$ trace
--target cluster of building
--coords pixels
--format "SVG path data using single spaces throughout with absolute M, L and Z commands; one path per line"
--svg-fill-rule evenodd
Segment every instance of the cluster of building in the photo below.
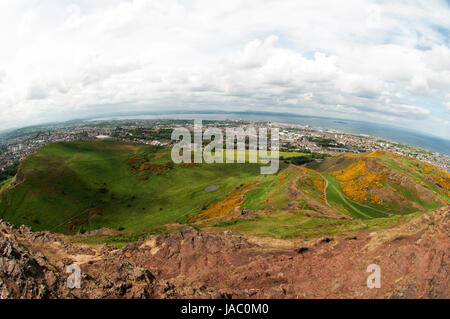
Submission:
M 344 152 L 350 152 L 359 153 L 378 150 L 385 150 L 402 155 L 409 156 L 434 165 L 447 172 L 450 172 L 450 156 L 399 143 L 365 135 L 350 134 L 333 130 L 326 130 L 326 131 L 315 129 L 309 126 L 293 125 L 289 124 L 277 123 L 277 126 L 281 128 L 280 135 L 281 144 L 285 149 L 296 150 L 306 149 L 320 153 L 336 154 Z M 322 147 L 310 139 L 315 138 L 329 139 L 335 141 L 336 146 Z
M 10 138 L 4 137 L 0 140 L 0 170 L 1 170 L 17 162 L 22 160 L 27 156 L 36 152 L 49 143 L 74 141 L 81 140 L 92 140 L 97 138 L 100 135 L 110 136 L 111 131 L 107 129 L 103 129 L 87 127 L 75 128 L 77 127 L 68 129 L 60 128 L 22 134 L 19 136 L 14 136 Z
M 193 122 L 185 120 L 127 120 L 115 121 L 82 121 L 24 129 L 9 134 L 0 138 L 0 170 L 20 161 L 30 154 L 34 153 L 47 144 L 55 142 L 85 140 L 107 140 L 111 139 L 162 146 L 168 146 L 173 142 L 170 138 L 170 131 L 178 127 L 186 127 L 193 130 Z M 334 154 L 345 152 L 362 152 L 378 150 L 386 150 L 418 159 L 435 165 L 448 172 L 450 171 L 450 157 L 445 155 L 413 147 L 368 136 L 351 134 L 332 130 L 321 130 L 308 126 L 280 123 L 254 122 L 231 120 L 226 121 L 203 121 L 203 129 L 210 127 L 220 127 L 224 130 L 228 127 L 247 129 L 253 126 L 258 132 L 258 128 L 278 127 L 280 132 L 280 149 L 295 151 L 308 150 L 312 152 Z M 326 146 L 322 144 L 316 141 L 326 141 Z

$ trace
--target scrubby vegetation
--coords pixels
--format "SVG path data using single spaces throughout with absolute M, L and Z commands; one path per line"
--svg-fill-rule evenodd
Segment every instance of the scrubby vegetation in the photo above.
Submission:
M 15 175 L 16 175 L 18 167 L 18 163 L 14 163 L 14 164 L 6 168 L 2 171 L 0 171 L 0 184 L 5 181 L 11 178 Z
M 317 159 L 323 159 L 330 156 L 329 154 L 311 152 L 309 153 L 304 154 L 297 156 L 291 156 L 283 157 L 285 156 L 280 156 L 280 160 L 284 160 L 285 163 L 288 163 L 296 165 L 301 165 L 315 161 Z
M 380 217 L 389 214 L 402 214 L 433 209 L 448 204 L 448 182 L 450 178 L 448 174 L 429 164 L 410 158 L 396 154 L 380 151 L 363 154 L 344 154 L 328 159 L 321 163 L 315 163 L 311 167 L 319 170 L 330 183 L 329 192 L 329 201 L 333 203 L 335 207 L 354 216 Z M 447 188 L 442 186 L 438 181 L 446 184 Z
M 238 187 L 230 193 L 227 197 L 220 201 L 209 203 L 206 208 L 197 214 L 188 218 L 188 221 L 192 222 L 197 220 L 208 219 L 225 216 L 229 214 L 235 207 L 239 207 L 244 203 L 244 199 L 243 195 L 248 191 L 255 187 L 255 182 L 251 183 L 245 183 Z

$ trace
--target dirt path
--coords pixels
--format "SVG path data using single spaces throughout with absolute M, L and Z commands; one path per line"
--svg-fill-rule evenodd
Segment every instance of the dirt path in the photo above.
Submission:
M 288 189 L 288 195 L 290 199 L 291 200 L 295 200 L 300 192 L 297 188 L 296 185 L 302 176 L 302 172 L 300 168 L 294 165 L 290 164 L 289 167 L 292 167 L 296 169 L 300 173 L 299 176 L 291 181 L 289 186 Z
M 324 200 L 326 204 L 330 207 L 332 206 L 328 203 L 327 196 L 327 190 L 329 182 L 328 181 L 321 173 L 317 172 L 323 179 L 325 182 L 323 193 L 324 193 Z
M 359 205 L 363 207 L 377 211 L 377 212 L 391 216 L 394 216 L 395 214 L 390 213 L 386 211 L 383 211 L 379 209 L 357 202 L 353 201 L 354 200 L 349 199 L 350 201 Z M 371 218 L 373 218 L 372 216 Z

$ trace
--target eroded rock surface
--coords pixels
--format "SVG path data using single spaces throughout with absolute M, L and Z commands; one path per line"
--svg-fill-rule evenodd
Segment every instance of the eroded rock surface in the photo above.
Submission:
M 350 236 L 327 237 L 310 240 L 286 241 L 245 237 L 229 232 L 213 233 L 201 232 L 189 227 L 170 235 L 146 237 L 119 250 L 106 245 L 100 246 L 75 245 L 64 241 L 62 236 L 45 232 L 35 233 L 25 226 L 18 228 L 4 222 L 0 222 L 0 297 L 6 298 L 243 298 L 449 298 L 450 206 L 433 212 L 416 216 L 410 222 L 387 229 L 374 232 L 363 232 Z M 369 274 L 365 270 L 370 263 L 381 266 L 381 288 L 369 289 L 365 283 Z M 71 264 L 78 264 L 81 270 L 81 289 L 68 289 L 66 267 Z

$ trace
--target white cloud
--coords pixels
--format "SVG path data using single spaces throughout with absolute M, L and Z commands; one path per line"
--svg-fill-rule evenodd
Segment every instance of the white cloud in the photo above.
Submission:
M 86 1 L 53 0 L 44 2 L 18 0 L 0 2 L 0 42 L 9 44 L 0 50 L 0 129 L 52 119 L 63 119 L 108 110 L 157 109 L 167 107 L 192 108 L 281 110 L 304 114 L 334 116 L 383 122 L 387 120 L 444 136 L 448 130 L 432 123 L 444 106 L 449 106 L 445 94 L 450 91 L 450 51 L 449 46 L 450 12 L 448 4 L 443 1 L 420 3 L 377 3 L 373 1 L 347 1 L 343 4 L 332 1 L 301 2 L 292 0 L 242 1 L 108 0 Z
M 450 101 L 448 102 L 446 102 L 445 105 L 448 111 L 449 110 L 450 112 Z

